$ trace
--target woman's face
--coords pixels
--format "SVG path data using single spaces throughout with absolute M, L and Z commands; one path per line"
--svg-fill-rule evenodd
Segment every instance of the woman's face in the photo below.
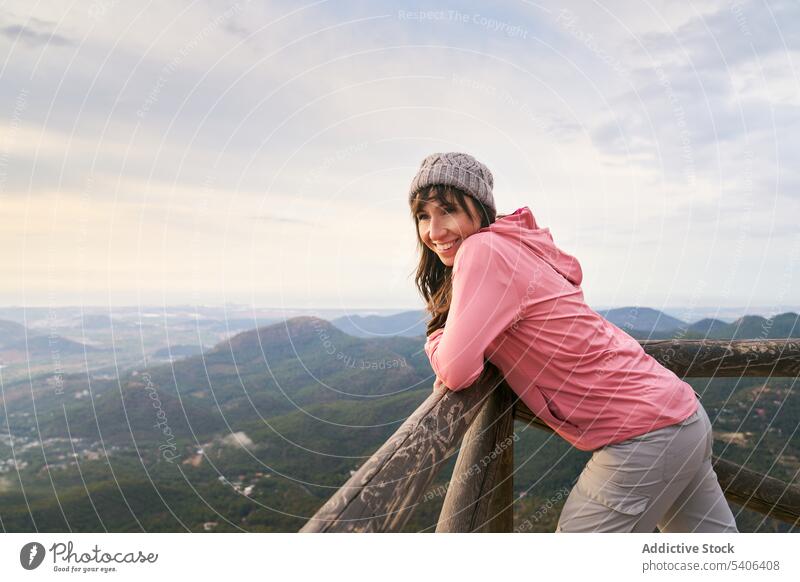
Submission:
M 462 242 L 480 229 L 479 212 L 471 197 L 464 197 L 476 219 L 472 219 L 450 196 L 448 204 L 444 205 L 435 200 L 429 200 L 422 205 L 417 214 L 419 235 L 423 243 L 434 252 L 435 252 L 445 266 L 452 267 L 457 250 Z

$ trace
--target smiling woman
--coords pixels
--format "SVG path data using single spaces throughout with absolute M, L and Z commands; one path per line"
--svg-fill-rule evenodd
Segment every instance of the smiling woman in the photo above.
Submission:
M 417 270 L 415 282 L 426 302 L 431 318 L 428 324 L 428 333 L 443 326 L 450 306 L 452 286 L 450 282 L 457 252 L 464 240 L 479 230 L 495 221 L 495 211 L 457 188 L 447 185 L 433 185 L 420 191 L 412 202 L 412 213 L 417 224 L 418 244 L 421 254 Z
M 450 305 L 452 287 L 449 283 L 457 251 L 463 241 L 480 229 L 488 226 L 496 221 L 496 211 L 491 192 L 493 181 L 490 171 L 471 156 L 464 154 L 433 154 L 425 159 L 413 183 L 410 198 L 411 212 L 417 226 L 418 242 L 421 256 L 416 275 L 415 282 L 427 305 L 431 318 L 428 324 L 428 334 L 444 325 Z M 459 171 L 448 177 L 441 175 L 441 160 L 458 155 Z M 466 190 L 471 186 L 478 196 L 469 195 Z
M 556 246 L 548 228 L 539 228 L 528 206 L 498 218 L 492 192 L 493 178 L 487 167 L 465 153 L 445 153 L 426 156 L 410 187 L 409 200 L 421 252 L 416 281 L 431 316 L 425 349 L 436 377 L 433 390 L 465 390 L 498 370 L 511 388 L 535 415 L 576 448 L 594 453 L 565 503 L 557 531 L 653 531 L 654 527 L 671 532 L 736 532 L 736 525 L 711 465 L 712 425 L 691 387 L 644 352 L 639 343 L 586 305 L 581 287 L 582 271 L 577 259 Z

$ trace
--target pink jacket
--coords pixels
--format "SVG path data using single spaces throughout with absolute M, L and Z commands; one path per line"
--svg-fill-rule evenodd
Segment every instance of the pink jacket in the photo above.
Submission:
M 529 207 L 522 207 L 466 238 L 456 253 L 453 268 L 453 295 L 446 325 L 429 336 L 424 349 L 436 374 L 451 391 L 468 387 L 481 375 L 485 357 L 502 372 L 508 384 L 532 412 L 578 449 L 589 451 L 682 421 L 697 410 L 699 400 L 691 387 L 644 352 L 638 342 L 587 306 L 581 289 L 582 273 L 578 260 L 556 247 L 548 228 L 539 229 Z

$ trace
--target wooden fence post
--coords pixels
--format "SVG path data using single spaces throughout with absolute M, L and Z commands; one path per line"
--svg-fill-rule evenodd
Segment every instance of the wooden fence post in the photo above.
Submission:
M 514 412 L 515 394 L 503 381 L 492 393 L 465 435 L 442 508 L 436 532 L 511 532 L 513 528 L 513 472 Z

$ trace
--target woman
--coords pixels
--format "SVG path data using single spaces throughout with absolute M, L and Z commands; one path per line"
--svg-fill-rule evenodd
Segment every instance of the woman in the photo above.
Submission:
M 736 525 L 711 465 L 712 435 L 710 421 L 692 388 L 645 353 L 638 342 L 585 305 L 581 288 L 582 272 L 577 259 L 557 248 L 548 229 L 539 229 L 529 207 L 518 208 L 513 214 L 496 216 L 491 171 L 469 154 L 452 152 L 432 154 L 424 159 L 408 193 L 421 253 L 416 282 L 431 315 L 425 349 L 437 378 L 433 389 L 465 390 L 493 364 L 518 396 L 539 417 L 576 448 L 594 452 L 566 501 L 556 531 L 652 532 L 656 526 L 664 532 L 737 532 Z

